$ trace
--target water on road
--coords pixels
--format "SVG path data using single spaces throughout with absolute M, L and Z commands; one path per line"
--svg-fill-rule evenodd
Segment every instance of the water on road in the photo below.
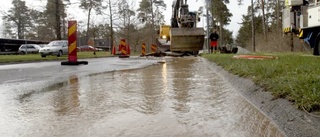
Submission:
M 12 93 L 23 84 L 29 85 L 26 83 L 18 83 L 14 86 L 0 85 L 1 90 L 0 95 L 0 136 L 17 137 L 23 136 L 30 137 L 38 136 L 97 137 L 120 137 L 124 136 L 137 137 L 170 137 L 250 137 L 254 136 L 275 137 L 280 137 L 285 136 L 271 120 L 253 106 L 238 92 L 226 81 L 214 72 L 203 59 L 194 57 L 188 57 L 186 58 L 167 58 L 166 62 L 140 69 L 115 71 L 111 72 L 100 72 L 82 76 L 74 75 L 67 76 L 67 80 L 62 80 L 42 88 L 33 87 L 24 89 L 17 94 Z

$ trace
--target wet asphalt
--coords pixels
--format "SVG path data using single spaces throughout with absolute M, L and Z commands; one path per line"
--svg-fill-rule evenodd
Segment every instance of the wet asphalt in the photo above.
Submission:
M 88 59 L 89 65 L 69 66 L 61 66 L 59 62 L 48 62 L 4 65 L 0 65 L 0 135 L 10 137 L 58 136 L 69 137 L 89 137 L 94 136 L 103 137 L 107 136 L 116 137 L 128 136 L 133 137 L 151 136 L 168 137 L 250 137 L 254 136 L 275 137 L 285 136 L 272 121 L 249 102 L 230 84 L 209 67 L 208 63 L 202 57 L 193 57 L 173 58 L 169 57 L 157 58 L 150 57 L 146 58 L 134 57 L 127 59 L 115 58 Z

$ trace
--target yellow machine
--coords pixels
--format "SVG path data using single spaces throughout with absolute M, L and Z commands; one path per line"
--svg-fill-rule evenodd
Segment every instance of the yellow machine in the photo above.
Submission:
M 160 35 L 161 39 L 166 39 L 170 38 L 170 31 L 171 27 L 168 25 L 163 25 L 161 26 L 160 27 Z
M 181 53 L 188 53 L 193 55 L 197 55 L 204 45 L 204 36 L 205 36 L 203 28 L 197 28 L 197 22 L 201 20 L 196 12 L 190 12 L 188 8 L 187 1 L 181 0 L 174 0 L 172 7 L 173 7 L 172 12 L 171 25 L 164 25 L 160 26 L 159 36 L 158 41 L 158 47 L 163 50 L 166 51 L 176 52 Z
M 170 34 L 171 26 L 167 25 L 161 25 L 160 27 L 159 34 L 159 38 L 157 39 L 158 41 L 157 40 L 158 44 L 157 42 L 158 49 L 160 49 L 162 51 L 170 51 L 170 47 L 171 43 L 170 38 Z

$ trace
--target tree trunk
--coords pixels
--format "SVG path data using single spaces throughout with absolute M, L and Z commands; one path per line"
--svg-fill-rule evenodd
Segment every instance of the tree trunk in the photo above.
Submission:
M 125 30 L 127 22 L 126 19 L 126 10 L 125 13 L 123 15 L 123 24 L 124 30 Z M 127 35 L 124 35 L 125 39 L 127 39 Z M 124 33 L 128 34 L 127 33 L 127 32 L 124 31 Z
M 293 32 L 291 32 L 290 35 L 290 51 L 293 52 L 294 50 L 294 39 Z
M 128 26 L 127 39 L 127 45 L 131 45 L 129 44 L 131 40 L 130 37 L 130 22 L 131 24 L 130 20 L 130 16 L 128 16 L 128 23 L 127 28 Z
M 110 38 L 111 50 L 110 50 L 111 52 L 111 54 L 114 46 L 114 39 L 113 24 L 113 20 L 112 9 L 111 0 L 109 0 L 109 5 L 110 19 Z
M 211 15 L 212 25 L 213 29 L 216 25 L 216 19 L 215 21 L 214 16 L 213 9 L 211 9 L 211 13 L 212 17 Z M 212 8 L 215 8 L 213 6 L 213 2 L 212 4 Z M 210 25 L 209 24 L 209 26 L 210 26 Z
M 154 44 L 155 35 L 154 26 L 155 26 L 154 19 L 153 5 L 153 0 L 150 0 L 151 4 L 151 8 L 152 20 L 152 38 L 151 43 Z
M 62 17 L 63 23 L 62 22 L 63 29 L 62 27 L 63 34 L 63 38 L 66 39 L 68 38 L 67 34 L 68 36 L 66 29 L 67 28 L 66 25 L 67 22 L 66 21 L 65 16 Z
M 209 38 L 210 34 L 210 29 L 209 25 L 210 27 L 209 22 L 209 10 L 207 5 L 206 12 L 206 19 L 207 29 L 206 27 L 207 32 L 206 47 L 208 53 L 210 52 L 209 48 L 210 49 L 209 41 L 210 42 Z
M 60 0 L 56 0 L 56 5 L 55 3 L 56 8 L 55 6 L 56 10 L 56 13 L 55 11 L 56 15 L 56 29 L 55 27 L 56 31 L 56 38 L 59 40 L 61 40 L 61 28 L 60 23 L 61 25 L 60 18 Z
M 90 20 L 91 12 L 92 8 L 90 7 L 88 11 L 88 15 L 87 26 L 87 31 L 86 38 L 86 42 L 88 42 L 89 38 L 90 22 Z
M 267 40 L 267 32 L 266 28 L 265 13 L 265 5 L 264 0 L 261 0 L 261 4 L 262 14 L 262 24 L 264 36 L 265 36 L 265 40 Z
M 22 34 L 22 30 L 21 27 L 22 29 L 21 24 L 17 24 L 18 28 L 17 26 L 18 39 L 22 39 L 23 38 Z
M 220 35 L 220 39 L 219 37 L 220 41 L 220 44 L 217 45 L 223 46 L 224 44 L 224 38 L 223 34 L 224 36 L 223 31 L 223 27 L 221 19 L 219 22 L 221 23 L 219 23 Z
M 252 28 L 252 51 L 255 52 L 255 32 L 254 17 L 254 5 L 253 0 L 251 0 L 251 12 L 252 16 L 251 14 L 252 20 L 251 24 Z
M 280 8 L 279 10 L 280 6 L 279 3 L 280 5 L 279 0 L 277 0 L 276 9 L 276 16 L 277 22 L 276 20 L 277 26 L 277 30 L 276 30 L 279 34 L 280 30 L 280 14 L 279 12 Z

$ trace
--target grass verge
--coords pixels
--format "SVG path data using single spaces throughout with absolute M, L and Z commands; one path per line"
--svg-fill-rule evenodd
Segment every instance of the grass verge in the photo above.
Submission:
M 320 109 L 320 57 L 312 56 L 303 54 L 291 53 L 278 53 L 274 54 L 267 54 L 277 57 L 277 59 L 255 60 L 251 59 L 235 59 L 232 54 L 206 54 L 201 56 L 223 67 L 226 70 L 238 76 L 252 79 L 256 84 L 264 88 L 268 91 L 272 92 L 275 98 L 285 98 L 293 102 L 298 108 L 303 109 L 310 112 L 319 111 Z
M 48 56 L 43 58 L 39 55 L 41 54 L 28 54 L 24 55 L 1 55 L 0 58 L 0 63 L 18 63 L 29 62 L 46 61 L 63 60 L 68 60 L 68 56 L 66 55 L 60 56 L 62 57 L 52 56 Z M 100 51 L 98 53 L 97 51 L 95 56 L 93 53 L 94 52 L 78 52 L 77 55 L 78 55 L 78 59 L 89 58 L 95 58 L 104 57 L 113 56 L 109 53 L 111 52 Z

